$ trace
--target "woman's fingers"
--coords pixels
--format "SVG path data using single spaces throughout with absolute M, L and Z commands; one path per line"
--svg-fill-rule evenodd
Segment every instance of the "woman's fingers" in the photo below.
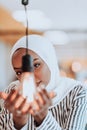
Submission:
M 28 108 L 29 104 L 28 102 L 27 104 L 27 98 L 22 99 L 21 101 L 21 99 L 16 103 L 18 104 L 20 105 L 14 107 L 17 107 L 15 108 L 23 112 L 26 112 Z M 18 103 L 18 102 L 19 102 L 20 103 Z
M 52 91 L 48 93 L 50 98 L 52 98 L 56 97 L 56 93 Z
M 19 95 L 17 90 L 12 90 L 7 99 L 8 100 L 10 100 L 10 102 L 13 102 L 17 97 Z
M 39 95 L 35 95 L 35 99 L 33 103 L 34 105 L 33 104 L 33 109 L 36 109 L 38 112 L 42 106 L 43 103 L 45 103 L 41 101 L 41 103 L 38 96 Z
M 8 95 L 7 99 L 4 101 L 9 102 L 13 102 L 15 99 L 18 93 L 17 90 L 11 90 L 11 91 Z
M 8 94 L 7 94 L 4 92 L 0 92 L 0 98 L 4 99 L 5 100 L 4 105 L 6 109 L 7 109 L 12 113 L 16 112 L 16 114 L 18 113 L 15 111 L 18 111 L 23 114 L 29 113 L 29 106 L 30 106 L 28 102 L 27 104 L 27 97 L 26 99 L 21 95 L 18 93 L 18 90 L 13 90 Z
M 43 88 L 39 89 L 41 88 L 38 88 L 37 92 L 34 96 L 34 100 L 32 104 L 33 104 L 32 107 L 33 111 L 37 111 L 38 112 L 42 110 L 42 109 L 46 109 L 47 107 L 47 110 L 50 104 L 51 106 L 51 97 L 54 97 L 54 93 L 53 92 L 49 93 Z
M 0 92 L 0 98 L 6 100 L 8 96 L 9 95 L 4 92 Z
M 37 90 L 37 92 L 34 97 L 33 105 L 30 105 L 30 103 L 27 103 L 27 99 L 26 99 L 19 94 L 18 90 L 13 90 L 9 93 L 11 94 L 7 94 L 4 92 L 0 92 L 0 98 L 4 99 L 5 100 L 5 104 L 6 108 L 12 112 L 16 111 L 17 110 L 24 114 L 29 113 L 33 115 L 37 115 L 34 113 L 38 113 L 40 112 L 41 114 L 41 111 L 47 111 L 47 110 L 51 103 L 51 99 L 55 97 L 57 95 L 53 92 L 49 92 L 49 93 L 44 89 L 46 88 L 39 88 L 39 90 Z
M 14 102 L 14 105 L 16 109 L 20 109 L 19 108 L 24 101 L 25 100 L 21 95 L 17 95 Z
M 43 95 L 44 97 L 43 91 L 39 89 L 35 96 L 35 100 L 39 102 L 38 103 L 43 105 L 44 103 L 45 105 L 45 101 Z
M 36 98 L 37 96 L 39 100 L 42 104 L 46 104 L 44 103 L 51 101 L 51 99 L 55 97 L 56 95 L 56 93 L 52 91 L 48 93 L 45 88 L 38 88 Z
M 18 94 L 19 93 L 15 90 L 12 90 L 8 95 L 5 101 L 5 107 L 10 110 L 11 107 L 14 107 L 15 99 Z
M 46 90 L 47 89 L 42 89 L 42 96 L 45 103 L 45 107 L 49 107 L 52 103 L 51 96 L 53 97 L 53 95 L 48 93 Z

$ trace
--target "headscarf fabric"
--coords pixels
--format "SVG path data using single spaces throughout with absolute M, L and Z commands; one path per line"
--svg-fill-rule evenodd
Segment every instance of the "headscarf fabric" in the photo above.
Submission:
M 66 78 L 61 78 L 59 74 L 58 62 L 57 59 L 56 55 L 55 50 L 52 43 L 46 38 L 42 36 L 33 34 L 32 35 L 28 35 L 27 38 L 28 36 L 28 49 L 33 51 L 34 52 L 39 56 L 40 56 L 42 60 L 46 63 L 51 73 L 50 81 L 49 82 L 47 86 L 46 85 L 46 89 L 48 92 L 52 91 L 56 92 L 56 96 L 53 100 L 53 105 L 54 105 L 62 100 L 74 86 L 77 83 L 73 80 L 74 79 L 70 80 Z M 12 57 L 15 51 L 20 48 L 26 48 L 26 37 L 27 36 L 24 36 L 20 39 L 19 39 L 13 47 L 11 51 L 11 59 L 12 61 Z
M 31 50 L 41 57 L 41 58 L 47 65 L 51 73 L 50 81 L 46 88 L 49 92 L 50 91 L 54 89 L 55 86 L 56 88 L 56 84 L 58 80 L 59 76 L 59 70 L 58 68 L 56 55 L 52 44 L 49 40 L 41 36 L 37 35 L 28 35 L 28 49 Z M 23 37 L 18 41 L 17 42 L 12 49 L 11 54 L 11 58 L 12 60 L 12 56 L 17 49 L 22 48 L 26 48 L 26 36 Z

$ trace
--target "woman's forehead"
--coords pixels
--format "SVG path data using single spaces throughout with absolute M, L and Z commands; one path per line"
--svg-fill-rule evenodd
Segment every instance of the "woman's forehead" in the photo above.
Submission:
M 14 52 L 13 56 L 24 55 L 26 54 L 26 49 L 24 48 L 20 48 L 18 49 Z M 31 54 L 29 55 L 38 57 L 40 56 L 33 51 L 28 49 L 28 54 Z
M 17 58 L 20 58 L 24 55 L 26 54 L 26 49 L 24 48 L 19 48 L 21 49 L 17 49 L 14 53 L 12 57 L 12 61 L 13 60 Z M 40 59 L 38 60 L 43 60 L 40 56 L 33 51 L 32 50 L 28 50 L 28 54 L 31 55 L 34 61 Z

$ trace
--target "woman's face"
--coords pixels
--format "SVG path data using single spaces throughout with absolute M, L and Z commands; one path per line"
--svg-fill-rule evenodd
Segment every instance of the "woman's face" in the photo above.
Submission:
M 49 83 L 51 73 L 50 75 L 50 71 L 48 67 L 44 61 L 35 53 L 33 51 L 29 50 L 29 54 L 32 56 L 33 60 L 34 72 L 36 84 L 38 86 L 42 84 L 46 85 L 45 86 Z M 22 72 L 21 68 L 22 64 L 22 56 L 25 55 L 25 49 L 21 48 L 23 49 L 18 49 L 13 55 L 12 60 L 12 64 L 14 69 L 16 73 L 17 78 L 20 80 L 21 78 Z

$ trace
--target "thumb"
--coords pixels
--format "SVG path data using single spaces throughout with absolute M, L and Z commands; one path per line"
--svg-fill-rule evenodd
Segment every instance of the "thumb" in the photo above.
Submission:
M 8 96 L 9 95 L 4 92 L 0 92 L 0 98 L 6 100 Z
M 56 97 L 57 94 L 55 92 L 51 91 L 50 93 L 49 91 L 49 97 L 52 98 Z

